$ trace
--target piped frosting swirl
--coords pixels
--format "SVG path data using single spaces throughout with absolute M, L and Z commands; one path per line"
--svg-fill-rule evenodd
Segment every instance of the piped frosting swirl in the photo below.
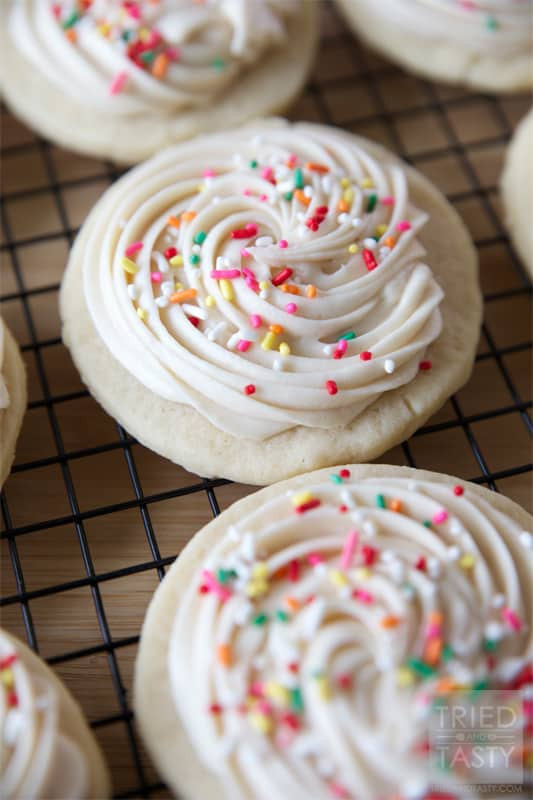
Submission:
M 443 294 L 424 258 L 418 235 L 428 216 L 410 203 L 407 173 L 396 161 L 381 160 L 352 138 L 323 126 L 264 123 L 260 128 L 206 137 L 168 150 L 125 176 L 105 197 L 91 223 L 83 254 L 83 288 L 87 305 L 98 333 L 116 359 L 157 395 L 195 408 L 218 428 L 237 436 L 263 439 L 298 425 L 329 428 L 349 423 L 384 392 L 408 383 L 416 376 L 427 347 L 441 332 L 440 304 Z
M 436 782 L 425 748 L 428 717 L 435 699 L 451 691 L 523 687 L 532 681 L 532 534 L 467 485 L 399 477 L 351 478 L 349 469 L 343 469 L 304 489 L 271 495 L 223 533 L 184 592 L 172 626 L 167 665 L 176 711 L 201 760 L 223 780 L 227 795 L 234 800 L 277 798 L 414 798 L 464 796 L 452 773 L 437 780 L 446 786 L 445 795 L 431 794 L 430 785 Z

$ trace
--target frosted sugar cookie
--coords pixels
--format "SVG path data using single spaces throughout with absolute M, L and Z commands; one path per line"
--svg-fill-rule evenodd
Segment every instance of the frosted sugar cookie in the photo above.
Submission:
M 103 757 L 79 707 L 65 687 L 42 660 L 20 641 L 0 629 L 0 672 L 2 701 L 0 705 L 1 758 L 0 767 L 0 792 L 3 800 L 23 800 L 28 797 L 37 800 L 83 800 L 91 798 L 101 800 L 110 796 L 110 783 Z
M 336 0 L 351 27 L 362 39 L 386 57 L 423 76 L 448 83 L 461 83 L 482 90 L 500 92 L 527 90 L 533 86 L 533 5 L 531 0 L 378 0 Z
M 268 483 L 282 477 L 348 459 L 370 460 L 410 434 L 468 378 L 476 348 L 481 308 L 475 252 L 464 226 L 447 202 L 427 180 L 376 145 L 329 127 L 270 120 L 240 131 L 206 137 L 170 149 L 129 173 L 104 194 L 83 226 L 70 257 L 61 292 L 62 333 L 83 378 L 98 401 L 145 445 L 200 474 L 225 476 L 248 483 Z
M 507 498 L 445 475 L 382 465 L 358 465 L 319 471 L 266 488 L 233 505 L 191 539 L 156 591 L 144 623 L 135 674 L 135 704 L 141 732 L 157 767 L 177 796 L 188 799 L 226 797 L 232 800 L 281 800 L 291 798 L 366 800 L 408 798 L 441 800 L 477 796 L 462 785 L 479 783 L 474 775 L 460 782 L 452 769 L 432 771 L 427 739 L 430 712 L 443 693 L 502 688 L 518 689 L 532 683 L 532 518 Z M 521 765 L 518 745 L 506 771 L 493 771 L 491 783 L 509 783 Z M 524 719 L 515 714 L 513 730 L 519 731 Z
M 299 91 L 311 66 L 316 40 L 318 3 L 310 0 L 149 0 L 61 0 L 7 0 L 0 21 L 1 90 L 9 106 L 30 126 L 63 146 L 89 154 L 127 163 L 140 161 L 169 144 L 205 131 L 224 130 L 254 117 L 283 110 Z
M 15 454 L 15 448 L 16 442 L 26 407 L 27 398 L 26 391 L 26 377 L 24 365 L 15 341 L 0 317 L 0 464 L 0 487 L 2 486 L 9 473 Z
M 533 205 L 533 111 L 530 111 L 520 124 L 507 150 L 501 182 L 501 188 L 506 220 L 513 242 L 529 273 L 533 275 L 533 231 L 531 223 L 531 209 Z

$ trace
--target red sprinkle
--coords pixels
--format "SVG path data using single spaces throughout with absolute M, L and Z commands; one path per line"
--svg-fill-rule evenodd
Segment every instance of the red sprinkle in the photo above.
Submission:
M 361 548 L 361 554 L 364 566 L 371 566 L 375 561 L 377 557 L 378 551 L 374 548 L 368 545 L 363 545 Z
M 420 370 L 427 371 L 431 369 L 432 367 L 432 362 L 429 360 L 424 360 L 419 363 L 419 366 Z
M 421 571 L 426 571 L 426 559 L 424 556 L 420 556 L 416 562 L 415 564 L 415 568 Z
M 216 703 L 209 705 L 209 709 L 210 713 L 218 715 L 219 714 L 223 711 L 223 707 L 220 705 Z
M 231 233 L 231 239 L 241 239 L 250 238 L 256 235 L 258 230 L 258 226 L 253 223 L 248 223 L 244 228 L 240 229 L 233 230 Z
M 317 507 L 321 505 L 321 501 L 317 498 L 314 498 L 300 505 L 295 507 L 295 512 L 298 514 L 302 514 Z
M 462 486 L 458 485 L 457 485 L 453 487 L 453 491 L 455 495 L 459 496 L 463 495 L 464 491 L 464 489 Z
M 340 470 L 339 474 L 341 478 L 349 478 L 351 475 L 351 473 L 349 469 L 348 469 L 345 468 Z
M 15 653 L 13 653 L 0 660 L 0 670 L 8 669 L 14 662 L 18 660 L 18 655 Z
M 368 361 L 372 359 L 372 353 L 369 351 L 364 351 L 360 353 L 360 359 L 363 361 Z
M 177 253 L 178 252 L 176 248 L 174 247 L 168 247 L 168 248 L 164 250 L 164 254 L 165 258 L 169 259 L 174 257 Z
M 251 384 L 249 384 L 244 387 L 244 391 L 246 395 L 251 395 L 255 393 L 256 389 L 255 385 Z
M 351 689 L 353 685 L 353 675 L 346 673 L 340 675 L 336 677 L 336 682 L 340 689 L 347 690 Z
M 290 671 L 295 674 L 299 672 L 299 663 L 297 662 L 290 662 L 288 665 L 289 672 Z
M 334 395 L 338 392 L 338 388 L 336 382 L 332 380 L 328 380 L 325 385 L 327 390 L 330 395 Z
M 293 582 L 295 582 L 299 580 L 300 567 L 298 559 L 292 559 L 288 566 L 288 579 Z
M 7 696 L 7 706 L 10 707 L 14 707 L 18 706 L 18 697 L 15 691 L 10 691 Z
M 301 726 L 300 721 L 296 715 L 290 712 L 287 712 L 282 715 L 281 719 L 282 723 L 289 727 L 293 730 L 298 730 Z
M 278 286 L 282 284 L 290 278 L 293 274 L 293 270 L 288 267 L 284 267 L 271 281 L 274 286 Z
M 340 513 L 345 513 L 348 511 L 348 507 L 344 504 L 341 504 L 338 509 Z
M 363 259 L 368 271 L 374 270 L 378 265 L 374 255 L 371 250 L 365 248 L 362 252 Z

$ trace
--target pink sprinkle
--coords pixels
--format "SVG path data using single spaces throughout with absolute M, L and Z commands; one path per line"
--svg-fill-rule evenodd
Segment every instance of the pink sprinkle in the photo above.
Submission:
M 179 61 L 181 57 L 181 52 L 178 48 L 174 47 L 170 47 L 165 50 L 165 53 L 168 59 L 172 61 Z
M 270 715 L 272 712 L 272 707 L 270 703 L 266 700 L 261 700 L 257 705 L 257 710 L 258 708 L 259 712 L 265 715 Z
M 298 158 L 296 154 L 290 154 L 288 158 L 286 163 L 290 168 L 294 167 L 297 162 Z
M 349 793 L 347 789 L 339 783 L 335 782 L 331 782 L 329 785 L 330 792 L 336 797 L 341 798 L 349 798 Z
M 250 189 L 244 189 L 243 191 L 243 195 L 248 197 L 251 196 L 252 193 Z
M 372 604 L 374 599 L 372 594 L 362 589 L 355 589 L 352 593 L 352 597 L 366 604 Z
M 307 556 L 308 563 L 312 566 L 315 566 L 321 563 L 323 563 L 324 559 L 323 558 L 320 554 L 316 553 L 312 553 Z
M 288 243 L 287 240 L 284 239 L 280 239 L 278 243 L 278 247 L 281 249 L 285 249 L 288 247 Z
M 155 271 L 151 273 L 151 281 L 154 283 L 160 283 L 162 280 L 162 273 L 158 271 Z
M 249 691 L 253 697 L 264 697 L 264 687 L 263 683 L 259 681 L 256 681 L 251 684 Z
M 208 570 L 202 570 L 202 578 L 208 589 L 218 596 L 220 600 L 224 602 L 232 596 L 231 590 L 219 583 L 214 576 L 213 573 Z
M 386 206 L 390 206 L 394 205 L 394 198 L 391 196 L 388 196 L 381 198 L 381 203 Z
M 411 224 L 410 222 L 406 220 L 401 220 L 403 221 L 398 222 L 395 228 L 399 231 L 406 231 L 410 229 L 411 229 Z
M 505 621 L 512 629 L 519 632 L 522 628 L 523 623 L 519 616 L 512 609 L 508 608 L 503 608 L 501 612 L 502 617 Z
M 226 270 L 212 270 L 210 273 L 210 277 L 216 279 L 232 279 L 237 278 L 241 276 L 241 271 L 237 269 L 230 269 Z
M 134 19 L 139 20 L 141 17 L 141 11 L 138 5 L 134 4 L 124 3 L 123 5 L 128 14 Z
M 114 77 L 109 87 L 109 92 L 111 95 L 115 95 L 121 92 L 127 80 L 128 76 L 127 71 L 121 71 Z
M 253 328 L 257 328 L 261 327 L 262 323 L 262 319 L 259 315 L 255 314 L 251 314 L 249 318 L 251 324 Z
M 143 242 L 139 241 L 138 241 L 129 245 L 125 250 L 125 255 L 126 257 L 130 257 L 139 251 L 143 248 Z
M 426 638 L 432 638 L 440 635 L 441 631 L 441 625 L 437 623 L 429 623 L 426 628 L 425 633 Z
M 268 195 L 264 194 L 262 194 L 259 196 L 259 200 L 262 202 L 266 202 L 268 199 Z
M 439 511 L 435 512 L 435 513 L 432 518 L 432 522 L 435 524 L 440 524 L 445 522 L 448 518 L 448 512 L 444 509 L 440 509 Z
M 333 354 L 333 358 L 340 359 L 346 352 L 348 344 L 347 340 L 341 338 L 337 344 L 335 350 Z
M 268 180 L 273 177 L 273 171 L 272 167 L 268 166 L 265 166 L 261 171 L 261 177 L 267 180 Z
M 355 530 L 348 533 L 343 546 L 341 557 L 341 569 L 348 570 L 351 566 L 358 542 L 358 534 Z
M 204 169 L 202 174 L 204 178 L 213 177 L 215 176 L 215 172 L 214 170 L 210 168 L 205 168 L 207 169 Z
M 285 311 L 288 313 L 292 314 L 296 312 L 298 308 L 296 304 L 293 302 L 289 302 L 285 307 Z
M 247 286 L 255 292 L 259 292 L 260 288 L 258 283 L 256 279 L 254 277 L 250 277 L 248 276 L 245 280 Z
M 250 256 L 250 255 L 249 251 L 245 248 L 240 249 L 240 253 L 241 257 L 246 258 Z
M 241 352 L 246 352 L 250 346 L 251 345 L 251 341 L 243 339 L 241 339 L 237 344 L 237 349 Z

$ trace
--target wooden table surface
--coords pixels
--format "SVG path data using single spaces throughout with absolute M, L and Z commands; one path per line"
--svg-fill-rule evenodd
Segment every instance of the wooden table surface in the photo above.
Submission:
M 162 572 L 156 568 L 173 559 L 193 533 L 212 517 L 214 500 L 222 510 L 254 488 L 235 484 L 216 486 L 210 498 L 201 479 L 123 437 L 117 426 L 87 394 L 60 338 L 57 291 L 73 234 L 112 179 L 109 164 L 79 156 L 41 141 L 6 112 L 2 121 L 4 215 L 1 276 L 2 314 L 22 347 L 28 373 L 30 404 L 19 440 L 15 468 L 4 488 L 4 533 L 1 541 L 2 625 L 24 639 L 28 629 L 42 656 L 50 660 L 84 708 L 106 753 L 118 796 L 169 797 L 146 755 L 131 716 L 130 693 L 137 639 L 145 610 Z M 482 478 L 510 497 L 531 510 L 530 441 L 524 417 L 531 391 L 530 314 L 526 275 L 511 252 L 503 230 L 497 184 L 507 137 L 528 106 L 527 97 L 494 98 L 421 82 L 360 49 L 329 7 L 324 13 L 322 47 L 309 87 L 291 109 L 291 118 L 328 121 L 380 141 L 409 159 L 448 194 L 478 243 L 485 304 L 485 327 L 472 380 L 404 447 L 396 447 L 378 460 L 452 473 L 464 479 Z

